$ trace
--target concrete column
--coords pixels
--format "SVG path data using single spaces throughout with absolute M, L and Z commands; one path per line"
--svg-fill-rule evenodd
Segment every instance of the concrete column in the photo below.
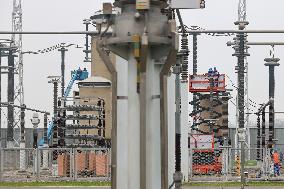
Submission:
M 43 160 L 42 167 L 44 170 L 48 170 L 48 157 L 49 151 L 48 150 L 44 150 L 44 149 L 48 149 L 48 145 L 47 144 L 43 144 L 42 149 L 43 147 L 42 153 L 43 151 L 43 158 L 42 162 Z
M 167 89 L 168 95 L 167 94 L 168 100 L 168 145 L 168 182 L 169 184 L 173 183 L 173 175 L 175 171 L 175 90 L 174 92 L 175 84 L 175 76 L 176 75 L 172 74 L 168 77 L 168 91 Z
M 189 153 L 188 142 L 189 134 L 188 136 L 189 130 L 189 107 L 188 98 L 189 100 L 189 95 L 188 82 L 182 82 L 181 85 L 181 163 L 182 165 L 181 170 L 183 174 L 184 180 L 184 182 L 188 182 L 189 172 Z
M 160 160 L 161 162 L 160 130 L 160 85 L 159 74 L 161 70 L 161 64 L 155 64 L 153 60 L 148 55 L 146 74 L 146 92 L 147 90 L 146 97 L 146 114 L 147 112 L 146 121 L 146 170 L 147 180 L 146 189 L 154 189 L 161 188 L 161 165 Z
M 128 189 L 128 165 L 129 161 L 128 154 L 128 146 L 130 141 L 129 140 L 128 113 L 127 115 L 128 109 L 128 62 L 125 60 L 117 56 L 116 59 L 116 66 L 117 74 L 118 90 L 117 94 L 118 98 L 117 103 L 117 125 L 118 129 L 117 132 L 117 136 L 120 140 L 117 141 L 117 189 Z
M 136 60 L 133 56 L 131 52 L 130 55 L 128 62 L 128 137 L 128 158 L 129 156 L 128 163 L 128 188 L 126 189 L 133 189 L 131 188 L 140 189 L 140 121 L 139 123 L 140 117 L 140 110 L 139 95 L 137 92 L 137 64 Z

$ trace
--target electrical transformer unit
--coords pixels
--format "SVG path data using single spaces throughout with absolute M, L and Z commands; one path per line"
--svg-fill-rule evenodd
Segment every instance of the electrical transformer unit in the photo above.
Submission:
M 171 0 L 171 8 L 178 9 L 200 9 L 205 8 L 205 0 Z

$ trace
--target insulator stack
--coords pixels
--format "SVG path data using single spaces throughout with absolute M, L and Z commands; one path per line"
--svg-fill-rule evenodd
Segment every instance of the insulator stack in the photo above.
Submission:
M 54 115 L 57 115 L 57 104 L 58 90 L 58 83 L 56 82 L 54 82 L 54 92 L 53 101 L 53 105 Z
M 197 61 L 198 49 L 197 34 L 194 34 L 193 37 L 193 75 L 196 75 L 197 73 Z
M 261 160 L 261 148 L 260 150 L 261 146 L 261 127 L 260 114 L 256 115 L 258 116 L 257 119 L 257 159 L 260 160 Z
M 183 81 L 187 81 L 188 79 L 188 61 L 189 49 L 188 44 L 189 44 L 188 40 L 188 36 L 187 34 L 183 34 L 182 36 L 181 43 L 181 52 L 183 53 L 182 70 L 181 76 L 182 80 Z

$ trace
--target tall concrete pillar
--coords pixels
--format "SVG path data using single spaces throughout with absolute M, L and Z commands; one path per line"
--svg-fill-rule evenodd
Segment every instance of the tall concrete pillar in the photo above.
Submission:
M 118 184 L 120 182 L 117 178 L 117 189 L 154 189 L 161 188 L 161 167 L 161 156 L 160 113 L 168 110 L 166 109 L 160 110 L 160 74 L 164 63 L 157 63 L 163 58 L 167 56 L 172 46 L 172 41 L 176 39 L 169 31 L 169 22 L 167 17 L 161 13 L 161 9 L 166 5 L 164 0 L 151 0 L 149 6 L 138 6 L 138 10 L 134 0 L 117 0 L 114 5 L 121 8 L 121 14 L 117 15 L 113 22 L 113 35 L 104 39 L 104 43 L 110 50 L 128 61 L 127 70 L 128 81 L 127 86 L 127 131 L 124 138 L 119 138 L 120 135 L 118 130 L 118 144 L 127 138 L 126 150 L 117 150 L 117 162 L 127 163 L 127 177 L 124 183 Z M 117 170 L 117 177 L 126 170 L 118 165 Z M 121 160 L 120 155 L 124 156 L 127 152 L 127 162 Z M 123 103 L 118 97 L 118 109 Z M 141 7 L 146 8 L 140 11 Z M 174 33 L 176 28 L 174 27 Z
M 128 66 L 128 62 L 125 60 L 117 56 L 116 59 L 117 81 L 118 88 L 117 95 L 117 127 L 119 128 L 117 131 L 117 136 L 120 140 L 117 141 L 117 152 L 118 150 L 119 154 L 117 157 L 117 185 L 122 188 L 129 188 L 128 185 L 128 176 L 129 168 L 128 164 L 130 157 L 129 159 L 129 154 L 128 145 L 133 142 L 129 141 L 129 137 L 128 118 Z
M 168 88 L 167 92 L 168 92 L 167 98 L 168 104 L 168 184 L 174 183 L 173 182 L 173 175 L 175 172 L 175 90 L 174 92 L 175 84 L 175 75 L 173 74 L 171 74 L 168 78 L 167 84 Z
M 188 101 L 189 97 L 189 93 L 188 82 L 182 82 L 181 85 L 181 156 L 182 172 L 184 180 L 184 182 L 188 182 L 189 174 L 189 150 L 188 146 L 189 146 L 188 142 L 189 134 L 189 109 L 189 105 Z

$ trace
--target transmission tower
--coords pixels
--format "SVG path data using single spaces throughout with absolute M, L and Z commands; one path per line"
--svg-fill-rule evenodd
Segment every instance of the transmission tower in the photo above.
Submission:
M 16 86 L 14 89 L 14 102 L 10 102 L 10 103 L 19 104 L 20 106 L 24 105 L 24 99 L 23 78 L 23 64 L 22 43 L 22 34 L 12 34 L 11 39 L 12 39 L 12 43 L 11 45 L 16 47 L 17 49 L 15 59 L 14 77 L 16 77 Z M 13 0 L 12 24 L 12 31 L 15 32 L 22 32 L 22 13 L 21 0 Z M 12 125 L 14 130 L 17 129 L 21 134 L 21 129 L 20 125 L 21 121 L 25 120 L 21 120 L 20 111 L 15 109 L 14 108 L 15 115 L 14 113 L 13 123 Z M 14 140 L 15 144 L 13 145 L 19 146 L 19 144 L 24 142 L 24 136 L 20 136 L 18 137 L 14 133 Z

